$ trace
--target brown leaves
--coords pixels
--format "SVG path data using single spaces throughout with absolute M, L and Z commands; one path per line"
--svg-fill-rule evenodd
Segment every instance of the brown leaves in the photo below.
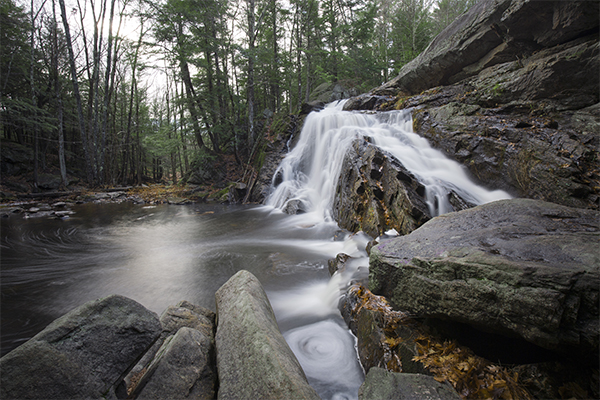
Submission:
M 511 374 L 505 369 L 473 354 L 468 348 L 460 346 L 452 341 L 440 342 L 431 337 L 421 336 L 414 341 L 419 355 L 414 357 L 412 361 L 419 361 L 430 371 L 434 374 L 434 379 L 440 382 L 448 381 L 463 398 L 476 399 L 531 399 L 529 393 L 518 384 L 518 373 Z

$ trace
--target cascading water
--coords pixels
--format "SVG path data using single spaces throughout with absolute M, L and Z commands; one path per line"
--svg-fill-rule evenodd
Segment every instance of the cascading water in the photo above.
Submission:
M 476 205 L 510 197 L 505 191 L 488 191 L 472 182 L 462 166 L 431 147 L 426 140 L 412 132 L 411 111 L 396 111 L 381 113 L 347 112 L 342 110 L 344 102 L 337 102 L 320 111 L 308 115 L 297 143 L 284 159 L 274 175 L 271 193 L 266 202 L 268 209 L 294 214 L 283 220 L 285 224 L 309 231 L 322 237 L 330 231 L 333 240 L 333 233 L 339 229 L 332 216 L 332 206 L 344 156 L 354 139 L 364 137 L 398 159 L 426 188 L 426 199 L 431 215 L 436 216 L 453 210 L 448 195 L 452 191 L 469 203 Z M 306 372 L 310 383 L 326 398 L 339 399 L 355 398 L 362 376 L 355 360 L 348 361 L 348 349 L 353 343 L 347 330 L 324 318 L 338 313 L 337 306 L 342 291 L 359 273 L 364 277 L 368 268 L 368 258 L 364 250 L 369 238 L 362 233 L 343 237 L 343 252 L 352 256 L 344 271 L 336 273 L 327 284 L 321 282 L 298 288 L 294 291 L 269 292 L 279 323 L 286 327 L 289 321 L 304 320 L 301 326 L 289 329 L 284 335 Z M 349 367 L 340 371 L 340 365 Z M 310 323 L 312 317 L 316 322 Z
M 305 218 L 310 221 L 332 222 L 331 208 L 344 155 L 354 139 L 361 137 L 369 138 L 371 142 L 395 156 L 425 186 L 427 201 L 431 215 L 436 216 L 453 210 L 448 200 L 448 195 L 452 190 L 469 203 L 477 205 L 511 197 L 505 191 L 490 191 L 477 185 L 470 179 L 462 166 L 431 147 L 427 141 L 413 132 L 411 114 L 409 110 L 372 113 L 342 111 L 344 101 L 332 103 L 322 111 L 311 113 L 306 120 L 297 144 L 281 163 L 274 176 L 272 192 L 265 204 L 284 210 L 292 206 L 309 214 Z

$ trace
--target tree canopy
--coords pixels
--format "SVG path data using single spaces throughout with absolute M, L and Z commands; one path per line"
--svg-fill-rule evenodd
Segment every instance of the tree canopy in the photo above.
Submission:
M 401 67 L 419 54 L 438 33 L 471 5 L 475 0 L 59 0 L 31 0 L 27 3 L 0 0 L 0 121 L 3 143 L 23 146 L 33 151 L 33 185 L 38 186 L 38 173 L 59 165 L 64 186 L 68 184 L 67 175 L 81 178 L 91 185 L 139 184 L 145 179 L 160 179 L 176 182 L 200 162 L 232 156 L 240 166 L 246 164 L 262 134 L 261 127 L 275 114 L 294 113 L 308 100 L 313 89 L 325 82 L 341 82 L 363 93 L 394 77 Z

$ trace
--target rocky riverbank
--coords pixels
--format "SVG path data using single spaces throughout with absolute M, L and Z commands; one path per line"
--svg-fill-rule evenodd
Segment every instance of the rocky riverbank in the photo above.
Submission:
M 598 360 L 600 244 L 600 166 L 598 153 L 600 125 L 598 71 L 600 67 L 598 2 L 482 0 L 442 32 L 421 55 L 401 69 L 399 76 L 371 92 L 348 100 L 345 110 L 408 110 L 413 116 L 413 130 L 449 157 L 463 164 L 475 181 L 486 187 L 505 190 L 518 199 L 475 207 L 454 198 L 455 213 L 433 218 L 419 207 L 419 188 L 388 154 L 370 149 L 368 143 L 357 143 L 349 152 L 337 191 L 336 210 L 341 225 L 352 230 L 365 229 L 374 237 L 391 228 L 406 236 L 384 240 L 371 250 L 369 282 L 363 287 L 351 286 L 341 304 L 342 313 L 358 338 L 359 352 L 364 368 L 379 367 L 392 371 L 429 373 L 451 383 L 463 397 L 546 398 L 599 398 Z M 485 378 L 493 367 L 472 357 L 460 360 L 457 339 L 491 360 L 500 360 L 528 393 L 517 392 L 510 379 Z M 369 308 L 369 296 L 379 299 Z M 423 358 L 437 353 L 441 359 Z
M 169 308 L 159 317 L 131 299 L 115 295 L 84 304 L 58 319 L 37 335 L 0 359 L 0 396 L 4 399 L 78 399 L 82 398 L 133 399 L 263 399 L 319 399 L 318 395 L 308 383 L 302 368 L 280 332 L 268 299 L 260 283 L 251 273 L 242 270 L 229 279 L 216 293 L 217 313 L 183 301 Z M 361 390 L 360 399 L 381 399 L 382 387 L 400 386 L 408 398 L 459 399 L 458 395 L 447 385 L 436 382 L 429 376 L 414 375 L 401 377 L 382 371 L 375 371 L 369 374 Z

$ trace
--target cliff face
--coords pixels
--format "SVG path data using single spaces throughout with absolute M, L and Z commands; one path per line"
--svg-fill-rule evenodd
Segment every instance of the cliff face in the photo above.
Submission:
M 485 186 L 503 189 L 518 197 L 534 198 L 574 207 L 599 209 L 600 177 L 598 155 L 600 125 L 599 86 L 598 73 L 600 69 L 598 2 L 580 2 L 509 0 L 499 1 L 483 0 L 458 19 L 439 35 L 422 54 L 403 68 L 398 77 L 365 95 L 348 102 L 346 109 L 364 109 L 365 104 L 379 110 L 413 108 L 414 130 L 452 158 L 464 164 L 479 182 Z

